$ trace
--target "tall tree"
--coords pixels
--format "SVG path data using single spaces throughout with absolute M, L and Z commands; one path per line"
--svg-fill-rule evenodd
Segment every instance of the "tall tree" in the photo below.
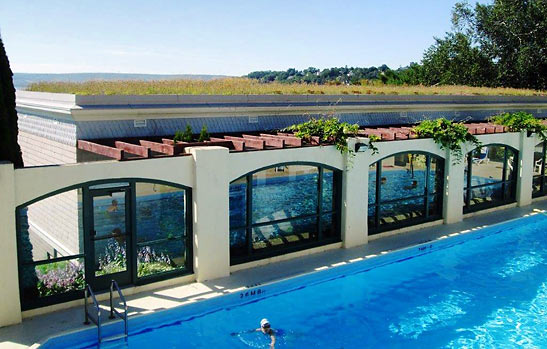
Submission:
M 449 85 L 490 86 L 495 85 L 496 74 L 494 64 L 489 57 L 482 52 L 479 48 L 472 46 L 469 38 L 464 33 L 448 33 L 444 39 L 440 39 L 436 38 L 436 43 L 426 50 L 423 57 L 420 75 L 421 82 L 427 85 L 436 85 L 434 84 Z
M 463 31 L 470 35 L 480 47 L 482 52 L 488 55 L 492 61 L 496 63 L 498 83 L 505 86 L 541 89 L 547 89 L 547 0 L 495 0 L 490 4 L 485 5 L 477 3 L 473 9 L 465 2 L 458 3 L 454 8 L 453 17 L 453 23 L 458 30 Z
M 17 117 L 15 97 L 15 89 L 13 83 L 13 76 L 1 37 L 0 38 L 0 160 L 7 160 L 13 163 L 16 168 L 24 167 L 20 148 L 17 141 L 18 133 Z

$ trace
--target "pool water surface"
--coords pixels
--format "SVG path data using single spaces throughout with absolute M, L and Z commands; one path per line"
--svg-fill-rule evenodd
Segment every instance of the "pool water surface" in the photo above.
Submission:
M 249 290 L 246 294 L 232 295 L 175 309 L 130 321 L 130 338 L 103 343 L 100 348 L 269 348 L 269 339 L 261 333 L 253 332 L 263 317 L 269 318 L 273 328 L 280 330 L 275 348 L 543 348 L 547 347 L 547 223 L 547 216 L 540 214 L 489 227 L 469 234 L 407 249 L 379 257 Z M 76 346 L 70 336 L 51 339 L 44 348 L 96 348 L 96 343 L 81 341 Z M 88 330 L 88 337 L 94 333 Z

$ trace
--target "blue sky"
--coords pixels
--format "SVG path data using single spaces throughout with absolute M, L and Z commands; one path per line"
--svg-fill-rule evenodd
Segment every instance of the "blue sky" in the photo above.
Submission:
M 424 50 L 432 44 L 434 36 L 441 37 L 451 29 L 451 9 L 458 0 L 390 0 L 332 1 L 278 0 L 274 1 L 248 0 L 203 1 L 79 0 L 0 0 L 0 31 L 14 72 L 60 73 L 75 72 L 102 72 L 243 75 L 256 70 L 284 70 L 291 67 L 301 69 L 311 66 L 322 68 L 337 66 L 377 66 L 383 64 L 396 68 L 421 59 Z

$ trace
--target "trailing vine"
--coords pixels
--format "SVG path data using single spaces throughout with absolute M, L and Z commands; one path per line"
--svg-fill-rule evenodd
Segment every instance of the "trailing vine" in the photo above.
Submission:
M 474 135 L 470 134 L 464 124 L 451 121 L 444 118 L 440 118 L 435 120 L 425 120 L 413 128 L 414 132 L 421 138 L 433 138 L 435 143 L 439 144 L 441 149 L 448 149 L 454 157 L 454 163 L 459 163 L 463 160 L 462 144 L 468 142 L 472 143 L 475 147 L 480 148 L 482 144 Z
M 379 153 L 379 149 L 376 147 L 374 143 L 381 140 L 381 137 L 377 135 L 371 134 L 368 138 L 369 142 L 368 145 L 368 149 L 370 149 L 372 153 L 370 154 L 373 155 L 377 154 Z
M 347 141 L 348 138 L 357 134 L 358 130 L 358 125 L 344 122 L 340 122 L 338 118 L 333 117 L 312 118 L 305 122 L 287 127 L 285 130 L 294 132 L 295 136 L 302 139 L 307 142 L 312 142 L 314 136 L 319 138 L 319 144 L 326 143 L 334 144 L 339 151 L 344 154 L 354 155 L 354 151 L 349 148 Z
M 547 126 L 543 124 L 541 120 L 535 118 L 532 114 L 521 111 L 522 112 L 509 113 L 505 113 L 494 116 L 488 120 L 496 124 L 506 126 L 510 132 L 515 132 L 526 131 L 529 133 L 527 134 L 536 133 L 543 141 L 547 141 Z

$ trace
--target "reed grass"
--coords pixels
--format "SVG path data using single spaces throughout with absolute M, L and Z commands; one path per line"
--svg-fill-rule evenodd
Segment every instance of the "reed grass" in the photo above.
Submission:
M 337 95 L 437 95 L 526 96 L 547 96 L 547 91 L 539 91 L 527 89 L 475 87 L 463 86 L 404 86 L 371 84 L 367 85 L 320 85 L 272 83 L 263 83 L 247 78 L 225 78 L 206 81 L 185 79 L 177 80 L 158 80 L 152 81 L 130 80 L 120 80 L 116 81 L 96 80 L 84 82 L 39 82 L 30 84 L 27 88 L 28 91 L 50 92 L 57 93 L 68 93 L 82 95 L 161 95 L 169 94 L 186 95 L 269 95 L 273 94 L 288 95 L 303 95 L 314 94 Z

